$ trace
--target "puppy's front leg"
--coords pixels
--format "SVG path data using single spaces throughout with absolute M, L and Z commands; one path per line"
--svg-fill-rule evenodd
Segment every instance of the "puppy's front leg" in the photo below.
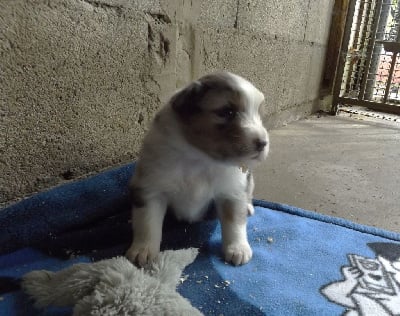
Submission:
M 247 239 L 247 201 L 224 199 L 224 200 L 217 202 L 218 213 L 222 229 L 222 239 L 223 249 L 226 261 L 231 262 L 235 265 L 241 265 L 246 263 L 252 258 L 252 251 Z
M 132 262 L 142 266 L 151 261 L 157 256 L 160 250 L 160 245 L 162 237 L 162 228 L 167 206 L 163 198 L 155 198 L 146 202 L 143 207 L 133 209 L 132 214 L 133 241 L 125 256 Z

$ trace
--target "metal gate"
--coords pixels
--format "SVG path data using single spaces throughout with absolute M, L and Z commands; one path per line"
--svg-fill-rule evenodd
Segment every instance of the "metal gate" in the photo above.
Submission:
M 349 6 L 345 29 L 333 93 L 333 109 L 336 113 L 339 104 L 364 106 L 374 110 L 400 114 L 400 0 L 351 0 Z

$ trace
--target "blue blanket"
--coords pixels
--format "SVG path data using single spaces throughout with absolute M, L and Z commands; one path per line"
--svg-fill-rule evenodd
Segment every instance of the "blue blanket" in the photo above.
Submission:
M 191 225 L 167 218 L 169 230 L 164 230 L 163 249 L 176 249 L 190 247 L 200 247 L 200 253 L 195 262 L 184 270 L 185 280 L 177 290 L 206 315 L 341 315 L 347 311 L 356 315 L 400 315 L 400 234 L 355 224 L 345 220 L 321 215 L 290 206 L 262 201 L 255 201 L 256 214 L 249 218 L 248 230 L 250 243 L 254 253 L 253 258 L 246 266 L 234 267 L 224 263 L 221 257 L 220 226 L 214 218 Z M 71 309 L 49 308 L 45 310 L 36 310 L 30 300 L 20 291 L 18 279 L 24 274 L 35 269 L 58 270 L 77 262 L 88 262 L 123 254 L 131 240 L 131 230 L 128 222 L 130 215 L 127 183 L 134 169 L 134 165 L 127 165 L 84 180 L 67 184 L 34 196 L 0 211 L 0 315 L 71 315 Z

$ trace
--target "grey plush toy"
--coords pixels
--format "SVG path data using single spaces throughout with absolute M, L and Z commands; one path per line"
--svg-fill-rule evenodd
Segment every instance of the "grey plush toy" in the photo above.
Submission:
M 52 272 L 43 270 L 30 272 L 23 277 L 22 288 L 36 301 L 35 305 L 40 308 L 48 306 L 74 306 L 73 315 L 80 316 L 151 315 L 188 315 L 195 316 L 203 314 L 191 305 L 189 301 L 176 292 L 176 287 L 180 279 L 182 271 L 186 266 L 193 262 L 198 253 L 198 249 L 191 248 L 181 250 L 161 252 L 155 261 L 144 269 L 139 269 L 124 257 L 118 257 L 104 260 L 94 263 L 80 263 L 58 272 Z

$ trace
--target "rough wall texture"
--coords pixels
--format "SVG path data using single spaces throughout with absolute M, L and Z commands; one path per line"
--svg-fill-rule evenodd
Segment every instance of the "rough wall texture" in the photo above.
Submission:
M 276 0 L 203 0 L 199 1 L 179 0 L 0 0 L 0 203 L 5 204 L 12 200 L 52 186 L 135 158 L 142 138 L 154 113 L 176 88 L 209 71 L 225 69 L 241 74 L 255 83 L 267 96 L 265 119 L 268 127 L 278 126 L 306 115 L 315 110 L 324 58 L 333 0 L 280 1 Z

